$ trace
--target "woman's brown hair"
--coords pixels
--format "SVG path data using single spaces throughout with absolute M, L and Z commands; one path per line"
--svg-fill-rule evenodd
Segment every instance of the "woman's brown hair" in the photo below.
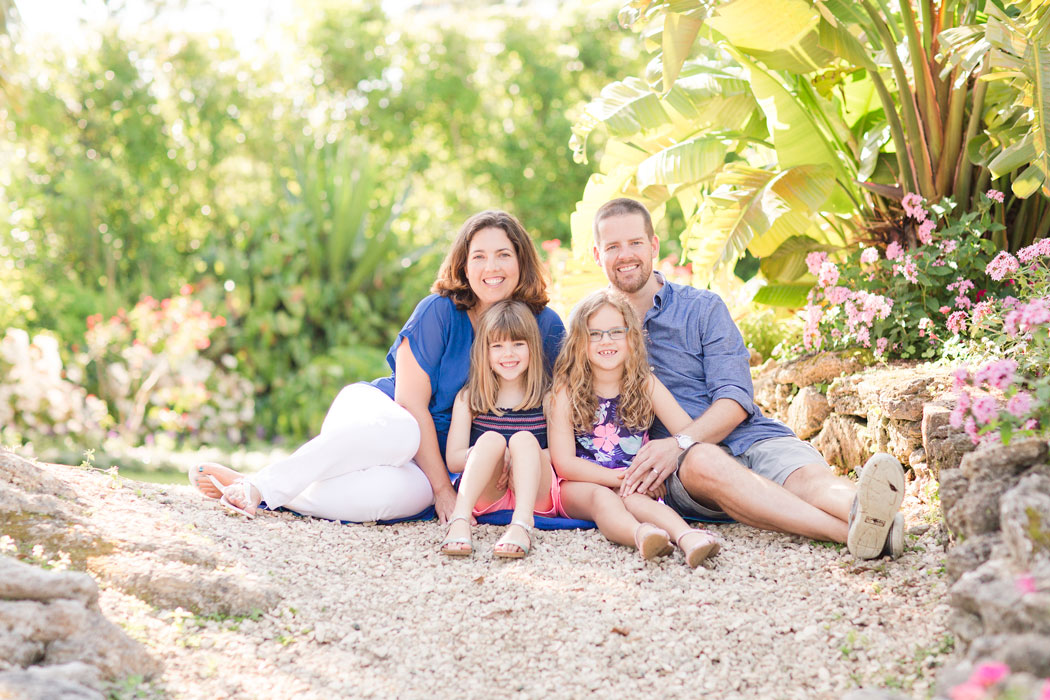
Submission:
M 487 228 L 496 228 L 504 231 L 512 244 L 519 265 L 519 282 L 511 297 L 528 305 L 534 314 L 538 314 L 546 305 L 549 299 L 538 254 L 531 238 L 517 219 L 506 212 L 491 210 L 472 215 L 462 226 L 441 266 L 430 292 L 450 297 L 458 309 L 471 309 L 477 302 L 477 298 L 470 286 L 466 274 L 466 264 L 471 241 L 476 233 Z
M 471 360 L 469 377 L 465 389 L 471 413 L 476 416 L 485 412 L 503 416 L 503 409 L 520 410 L 531 409 L 540 406 L 548 386 L 542 340 L 535 316 L 525 302 L 505 300 L 495 304 L 483 313 L 478 324 L 477 335 L 471 349 Z M 489 357 L 489 348 L 494 341 L 526 341 L 529 351 L 529 364 L 525 374 L 525 391 L 521 404 L 511 407 L 500 407 L 496 405 L 499 387 L 499 380 L 492 368 Z
M 643 332 L 633 308 L 623 295 L 610 289 L 603 289 L 586 296 L 572 311 L 565 340 L 554 369 L 554 392 L 564 390 L 569 402 L 574 433 L 583 434 L 593 430 L 599 401 L 594 389 L 591 365 L 588 355 L 589 341 L 588 323 L 591 317 L 604 306 L 609 306 L 621 314 L 627 329 L 627 354 L 620 383 L 620 401 L 617 413 L 620 424 L 631 430 L 649 429 L 655 415 L 651 396 L 652 382 Z

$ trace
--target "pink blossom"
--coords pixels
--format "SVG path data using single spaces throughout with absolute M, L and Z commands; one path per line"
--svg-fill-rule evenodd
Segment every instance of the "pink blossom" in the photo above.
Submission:
M 833 262 L 825 261 L 820 266 L 819 270 L 818 283 L 823 287 L 833 286 L 837 283 L 840 274 L 838 268 Z
M 979 384 L 986 383 L 990 386 L 1000 390 L 1004 390 L 1012 384 L 1015 378 L 1015 373 L 1018 365 L 1015 361 L 1008 359 L 990 362 L 981 368 L 974 376 L 974 381 Z
M 876 354 L 880 356 L 884 355 L 886 351 L 889 342 L 888 338 L 883 337 L 876 340 Z
M 827 260 L 828 256 L 827 252 L 815 251 L 810 253 L 806 257 L 806 264 L 810 273 L 814 275 L 819 275 L 822 264 Z
M 860 262 L 864 264 L 871 264 L 875 262 L 879 259 L 879 253 L 877 249 L 873 247 L 866 247 L 862 252 L 860 258 Z
M 1039 250 L 1037 244 L 1033 244 L 1021 249 L 1017 253 L 1017 257 L 1020 262 L 1027 264 L 1039 257 Z
M 1020 324 L 1022 330 L 1030 330 L 1040 325 L 1050 322 L 1050 298 L 1046 297 L 1034 300 L 1020 308 Z
M 991 301 L 984 301 L 974 305 L 972 312 L 972 323 L 976 324 L 981 322 L 986 317 L 993 313 L 993 306 Z
M 886 249 L 886 256 L 888 260 L 895 260 L 903 254 L 903 250 L 898 242 L 894 241 L 889 244 Z
M 970 438 L 973 444 L 977 444 L 980 440 L 979 430 L 973 417 L 966 417 L 963 426 L 964 431 Z
M 953 239 L 948 239 L 941 242 L 939 246 L 943 254 L 950 254 L 956 250 L 958 245 L 957 241 Z
M 998 416 L 998 403 L 993 397 L 985 395 L 977 397 L 973 402 L 970 408 L 970 412 L 976 422 L 982 425 L 986 425 Z
M 1000 281 L 1010 274 L 1017 271 L 1020 266 L 1018 260 L 1006 251 L 1001 251 L 986 267 L 986 272 L 994 281 Z
M 953 408 L 949 417 L 949 423 L 952 428 L 957 429 L 962 426 L 968 409 L 970 405 L 970 396 L 966 391 L 962 391 L 957 396 L 957 403 Z
M 993 189 L 989 189 L 986 193 L 987 197 L 992 200 L 999 203 L 1004 203 L 1004 193 L 1000 191 Z
M 908 281 L 914 284 L 918 282 L 917 277 L 917 267 L 915 261 L 911 256 L 905 255 L 900 264 L 893 265 L 893 274 L 902 276 Z
M 989 662 L 980 665 L 971 674 L 969 681 L 980 685 L 987 688 L 997 683 L 1010 674 L 1010 667 L 1004 663 L 998 662 Z
M 1040 693 L 1039 700 L 1050 700 L 1050 678 L 1044 681 Z
M 806 307 L 807 316 L 803 332 L 803 345 L 808 350 L 819 350 L 823 342 L 823 338 L 819 328 L 819 324 L 822 318 L 823 313 L 820 307 L 812 304 Z
M 920 195 L 908 192 L 902 199 L 902 205 L 906 214 L 917 221 L 921 222 L 925 220 L 927 215 L 926 210 L 922 207 L 923 199 Z
M 926 317 L 920 319 L 917 325 L 920 330 L 924 330 L 930 328 L 933 324 L 932 320 Z
M 917 234 L 919 241 L 924 245 L 929 245 L 932 241 L 932 234 L 936 226 L 935 222 L 931 220 L 926 220 L 919 226 Z
M 1006 410 L 1015 417 L 1021 419 L 1027 416 L 1031 408 L 1031 396 L 1025 392 L 1019 392 L 1007 401 Z
M 953 687 L 949 691 L 949 696 L 950 700 L 982 700 L 985 696 L 985 687 L 971 681 L 968 681 Z
M 969 385 L 971 378 L 968 367 L 962 366 L 953 371 L 953 388 L 956 392 L 961 391 Z M 920 320 L 920 327 L 922 324 Z
M 855 332 L 857 340 L 865 347 L 871 347 L 870 336 L 870 328 L 866 326 L 860 326 Z
M 850 292 L 848 288 L 841 286 L 831 286 L 824 290 L 825 297 L 829 304 L 836 306 L 843 304 L 849 296 Z
M 1038 239 L 1034 244 L 1038 247 L 1038 252 L 1040 256 L 1050 256 L 1050 238 Z
M 551 239 L 542 241 L 541 246 L 548 254 L 560 248 L 561 246 L 561 241 L 558 239 Z
M 949 316 L 946 323 L 948 330 L 957 335 L 966 330 L 966 323 L 967 315 L 965 311 L 956 311 Z

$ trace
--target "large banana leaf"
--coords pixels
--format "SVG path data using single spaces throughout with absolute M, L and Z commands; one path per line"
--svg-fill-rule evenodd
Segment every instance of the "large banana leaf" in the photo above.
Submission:
M 644 189 L 654 184 L 668 185 L 693 183 L 710 176 L 723 165 L 732 140 L 720 134 L 712 134 L 699 137 L 674 145 L 659 152 L 642 162 L 637 169 L 637 187 Z
M 714 15 L 708 18 L 707 26 L 720 34 L 736 48 L 757 58 L 773 70 L 785 70 L 796 73 L 807 73 L 821 69 L 833 56 L 819 44 L 817 28 L 819 15 L 810 3 L 803 0 L 735 0 L 720 5 Z M 769 17 L 776 17 L 776 22 L 770 22 Z
M 599 125 L 604 126 L 613 137 L 628 136 L 644 129 L 652 129 L 669 122 L 669 117 L 663 108 L 658 97 L 643 80 L 631 77 L 623 81 L 613 83 L 605 87 L 598 98 L 586 106 L 581 117 L 572 128 L 573 135 L 570 141 L 577 162 L 587 163 L 586 146 L 587 137 Z

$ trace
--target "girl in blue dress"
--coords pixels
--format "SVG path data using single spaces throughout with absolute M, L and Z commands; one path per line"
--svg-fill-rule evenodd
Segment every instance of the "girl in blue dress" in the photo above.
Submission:
M 472 552 L 471 517 L 502 510 L 514 510 L 511 522 L 492 552 L 499 558 L 522 558 L 530 552 L 533 515 L 558 516 L 559 490 L 547 450 L 547 428 L 544 406 L 549 374 L 540 360 L 542 349 L 540 333 L 533 315 L 524 303 L 505 300 L 494 305 L 482 316 L 471 355 L 469 382 L 459 393 L 454 404 L 448 441 L 447 462 L 451 472 L 463 472 L 446 538 L 439 551 L 450 556 L 469 556 Z
M 654 417 L 658 417 L 670 431 L 677 432 L 692 421 L 650 369 L 640 323 L 626 298 L 613 290 L 602 290 L 585 298 L 573 310 L 565 343 L 556 365 L 548 427 L 551 458 L 558 475 L 564 479 L 561 485 L 561 503 L 567 517 L 593 520 L 608 539 L 621 545 L 634 545 L 646 560 L 672 552 L 672 541 L 682 550 L 688 565 L 694 568 L 721 548 L 718 538 L 706 531 L 691 528 L 677 513 L 657 499 L 663 496 L 662 485 L 650 493 L 633 493 L 622 497 L 620 492 L 624 473 L 646 438 Z
M 442 523 L 450 516 L 456 498 L 445 463 L 445 449 L 454 398 L 467 380 L 474 330 L 482 313 L 496 303 L 511 298 L 525 303 L 536 318 L 543 341 L 544 359 L 549 365 L 557 354 L 565 328 L 557 314 L 546 306 L 548 297 L 540 263 L 532 240 L 517 219 L 502 211 L 485 211 L 468 218 L 452 244 L 429 295 L 419 303 L 386 355 L 393 374 L 369 384 L 361 383 L 345 387 L 332 403 L 319 434 L 288 457 L 248 476 L 214 463 L 201 463 L 190 472 L 190 480 L 205 496 L 218 499 L 229 508 L 251 516 L 263 500 L 268 508 L 282 506 L 303 514 L 329 519 L 362 522 L 412 517 L 433 504 Z

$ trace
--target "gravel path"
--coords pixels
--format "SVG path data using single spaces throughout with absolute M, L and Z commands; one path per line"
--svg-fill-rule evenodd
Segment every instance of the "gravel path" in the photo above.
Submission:
M 726 542 L 720 556 L 693 572 L 678 553 L 654 563 L 644 562 L 634 551 L 608 543 L 595 531 L 538 532 L 532 554 L 522 561 L 495 561 L 490 554 L 501 528 L 483 525 L 475 530 L 475 556 L 467 560 L 448 559 L 436 553 L 443 531 L 434 521 L 385 527 L 342 525 L 282 514 L 264 514 L 252 521 L 230 515 L 186 486 L 154 486 L 125 481 L 119 489 L 81 473 L 73 479 L 83 502 L 112 528 L 139 528 L 144 518 L 177 540 L 208 542 L 222 552 L 227 566 L 278 588 L 284 599 L 271 611 L 243 618 L 203 617 L 185 611 L 155 608 L 113 587 L 103 588 L 103 611 L 166 663 L 165 675 L 141 691 L 148 695 L 182 698 L 479 698 L 498 693 L 527 698 L 579 698 L 596 692 L 601 697 L 837 698 L 857 687 L 889 687 L 915 697 L 928 697 L 938 667 L 947 661 L 952 639 L 944 627 L 947 613 L 942 526 L 925 526 L 931 510 L 911 496 L 904 502 L 910 529 L 907 553 L 898 561 L 855 562 L 843 549 L 732 524 L 716 528 Z

